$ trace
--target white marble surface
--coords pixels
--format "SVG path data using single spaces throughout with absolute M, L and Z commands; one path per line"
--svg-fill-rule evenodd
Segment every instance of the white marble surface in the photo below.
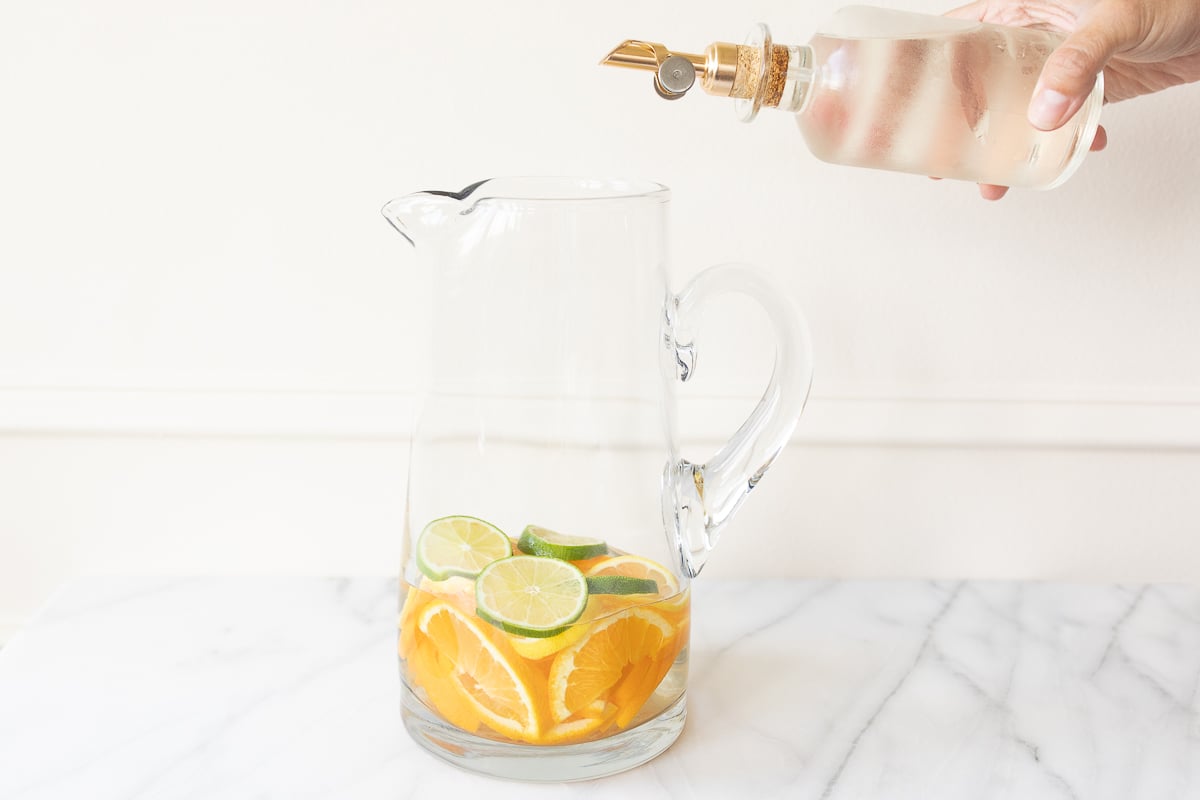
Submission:
M 1200 798 L 1200 589 L 1174 586 L 1072 586 L 1051 584 L 761 581 L 697 581 L 689 723 L 677 745 L 653 763 L 616 777 L 587 783 L 544 786 L 497 781 L 461 773 L 426 754 L 408 739 L 401 725 L 394 639 L 396 584 L 380 579 L 86 579 L 67 586 L 31 626 L 0 651 L 0 798 L 7 800 L 358 798 L 723 797 L 783 798 L 1154 799 Z

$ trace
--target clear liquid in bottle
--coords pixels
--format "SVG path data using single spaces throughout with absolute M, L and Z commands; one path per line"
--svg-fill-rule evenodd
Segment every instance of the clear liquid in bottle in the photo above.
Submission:
M 1103 96 L 1099 84 L 1080 111 L 1064 127 L 1052 132 L 1037 131 L 1027 120 L 1027 108 L 1043 65 L 1062 38 L 1053 33 L 863 7 L 843 8 L 811 42 L 811 77 L 803 88 L 796 120 L 809 147 L 818 158 L 833 163 L 1019 187 L 1051 188 L 1069 177 L 1090 148 Z
M 682 97 L 694 84 L 710 95 L 733 99 L 739 117 L 748 123 L 765 107 L 794 113 L 805 141 L 816 156 L 832 163 L 1017 187 L 1048 189 L 1066 181 L 1086 156 L 1096 131 L 1103 98 L 1103 75 L 1097 76 L 1095 88 L 1076 114 L 1057 131 L 1039 131 L 1028 121 L 1027 111 L 1042 68 L 1063 37 L 1051 32 L 855 5 L 840 10 L 807 45 L 775 44 L 766 25 L 758 25 L 744 45 L 715 41 L 702 54 L 678 53 L 660 44 L 627 39 L 604 58 L 602 64 L 655 71 L 654 89 L 667 100 Z

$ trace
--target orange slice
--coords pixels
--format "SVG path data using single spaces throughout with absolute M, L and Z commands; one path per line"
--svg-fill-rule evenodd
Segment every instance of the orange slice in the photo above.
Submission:
M 420 590 L 427 598 L 438 598 L 446 601 L 469 615 L 474 612 L 475 598 L 474 599 L 475 587 L 474 580 L 460 577 L 452 577 L 443 581 L 434 581 L 422 576 Z
M 399 651 L 401 657 L 407 659 L 415 647 L 416 624 L 417 614 L 425 604 L 425 598 L 416 587 L 410 586 L 402 605 L 399 621 L 400 636 L 399 641 Z
M 436 707 L 453 706 L 455 698 L 432 696 L 452 690 L 457 693 L 483 724 L 502 735 L 520 741 L 537 742 L 544 731 L 544 714 L 537 699 L 542 693 L 536 673 L 528 669 L 520 659 L 491 639 L 478 622 L 448 603 L 434 600 L 421 611 L 418 618 L 419 646 L 427 643 L 434 658 L 434 665 L 421 665 L 435 677 L 433 688 L 425 687 Z M 447 678 L 444 686 L 435 680 L 439 673 Z
M 594 623 L 582 640 L 563 649 L 555 658 L 550 668 L 548 685 L 551 715 L 555 723 L 562 723 L 599 700 L 606 700 L 612 691 L 628 703 L 637 702 L 642 690 L 659 671 L 658 663 L 665 660 L 664 652 L 677 651 L 678 632 L 663 615 L 645 608 L 632 608 Z M 665 669 L 632 711 L 618 704 L 618 719 L 631 719 L 665 674 Z M 633 677 L 637 685 L 625 690 L 629 697 L 613 689 L 627 677 Z
M 577 743 L 590 738 L 611 725 L 618 712 L 617 707 L 602 700 L 598 700 L 582 710 L 576 717 L 552 726 L 544 735 L 541 744 L 554 745 Z
M 660 653 L 655 659 L 646 661 L 631 671 L 620 684 L 614 688 L 610 700 L 618 709 L 615 719 L 617 726 L 622 729 L 627 727 L 654 693 L 672 666 L 685 640 L 686 635 L 678 635 L 671 644 Z
M 584 740 L 606 727 L 612 718 L 592 717 L 582 717 L 555 725 L 548 730 L 540 743 L 547 745 L 556 745 L 576 743 Z
M 470 733 L 475 733 L 481 724 L 481 720 L 472 703 L 458 688 L 458 684 L 440 664 L 428 640 L 423 638 L 408 655 L 406 662 L 412 681 L 425 691 L 430 703 L 443 719 Z
M 652 579 L 658 584 L 658 599 L 672 598 L 680 594 L 679 581 L 670 570 L 655 561 L 635 555 L 621 555 L 598 561 L 584 572 L 589 577 L 612 575 Z M 647 595 L 625 595 L 626 602 L 646 603 Z

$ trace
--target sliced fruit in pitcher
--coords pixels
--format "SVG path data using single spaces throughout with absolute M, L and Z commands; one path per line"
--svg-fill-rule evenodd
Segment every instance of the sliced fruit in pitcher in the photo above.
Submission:
M 466 727 L 450 717 L 447 710 L 469 723 L 473 717 L 461 709 L 466 709 L 495 732 L 519 741 L 538 742 L 544 730 L 544 714 L 537 699 L 543 691 L 536 674 L 511 657 L 490 638 L 477 621 L 447 603 L 436 601 L 426 606 L 420 613 L 418 621 L 419 636 L 414 667 L 419 674 L 418 679 L 435 707 L 455 724 Z M 422 647 L 428 647 L 431 658 L 423 661 Z
M 583 614 L 563 632 L 547 638 L 537 638 L 509 635 L 508 641 L 519 655 L 531 662 L 544 662 L 538 665 L 540 669 L 548 670 L 550 664 L 544 661 L 569 646 L 580 640 L 587 634 L 590 624 L 605 616 L 621 611 L 629 606 L 625 601 L 617 602 L 618 596 L 590 593 Z
M 624 729 L 630 724 L 657 689 L 671 668 L 682 646 L 684 637 L 678 634 L 673 641 L 652 659 L 646 659 L 629 672 L 613 691 L 610 700 L 618 709 L 615 720 L 618 727 Z
M 616 595 L 612 596 L 614 600 L 629 605 L 633 603 L 644 603 L 650 600 L 655 602 L 655 607 L 662 611 L 676 611 L 686 607 L 688 600 L 688 592 L 680 590 L 679 581 L 671 571 L 664 566 L 650 559 L 634 555 L 619 555 L 598 560 L 584 572 L 590 582 L 608 576 L 617 576 L 653 580 L 657 585 L 657 594 L 652 598 L 644 594 Z
M 587 632 L 586 626 L 582 624 L 575 624 L 570 626 L 564 631 L 551 637 L 541 638 L 534 637 L 512 636 L 510 641 L 513 648 L 521 657 L 531 661 L 538 661 L 549 657 L 582 638 Z
M 588 578 L 607 576 L 622 576 L 652 580 L 657 584 L 657 594 L 664 598 L 673 596 L 679 592 L 679 585 L 677 579 L 666 567 L 649 559 L 634 555 L 619 555 L 598 562 L 590 567 L 586 574 Z
M 489 563 L 512 555 L 511 541 L 500 529 L 483 520 L 466 516 L 452 516 L 438 519 L 428 524 L 420 534 L 416 547 L 416 563 L 422 573 L 433 580 L 442 581 L 454 576 L 473 578 Z
M 645 608 L 631 608 L 616 615 L 604 618 L 590 627 L 582 640 L 564 649 L 555 657 L 549 672 L 549 691 L 550 711 L 554 721 L 559 724 L 613 693 L 612 701 L 620 708 L 617 723 L 627 725 L 669 669 L 678 651 L 678 631 L 663 615 Z M 633 678 L 637 685 L 621 693 L 626 678 Z M 648 692 L 643 689 L 652 682 Z
M 561 634 L 582 615 L 588 600 L 587 582 L 581 571 L 566 561 L 551 558 L 523 555 L 502 559 L 485 566 L 476 579 L 476 614 L 493 625 L 508 633 L 523 637 L 548 638 Z
M 473 733 L 480 727 L 482 720 L 476 706 L 458 686 L 448 662 L 438 659 L 433 644 L 426 637 L 422 637 L 407 653 L 407 663 L 414 682 L 425 691 L 430 703 L 444 719 L 468 732 Z
M 532 744 L 561 745 L 597 739 L 627 728 L 664 709 L 682 691 L 682 679 L 663 685 L 688 641 L 688 594 L 672 570 L 652 560 L 612 549 L 604 540 L 568 535 L 530 524 L 515 541 L 491 523 L 469 516 L 447 516 L 429 523 L 417 539 L 413 555 L 423 577 L 408 589 L 400 619 L 400 654 L 405 663 L 405 682 L 438 717 L 470 733 Z
M 399 625 L 400 636 L 399 641 L 399 653 L 402 658 L 408 659 L 410 654 L 415 648 L 416 625 L 417 613 L 423 606 L 423 594 L 415 587 L 410 586 L 408 590 L 400 612 Z
M 594 558 L 605 554 L 609 551 L 606 542 L 600 539 L 562 534 L 536 525 L 527 525 L 518 541 L 518 547 L 521 552 L 531 555 L 550 557 L 570 561 L 577 561 Z
M 475 584 L 473 579 L 464 578 L 460 576 L 453 576 L 441 581 L 435 581 L 427 577 L 422 577 L 419 588 L 422 593 L 448 602 L 463 610 L 473 613 Z
M 625 575 L 600 575 L 586 577 L 589 592 L 594 595 L 599 594 L 627 595 L 636 594 L 657 594 L 659 590 L 657 581 L 649 578 L 634 577 Z
M 565 744 L 577 742 L 601 730 L 610 724 L 617 712 L 616 706 L 598 701 L 591 708 L 587 709 L 577 718 L 558 723 L 548 729 L 541 744 Z M 600 710 L 593 710 L 596 706 Z

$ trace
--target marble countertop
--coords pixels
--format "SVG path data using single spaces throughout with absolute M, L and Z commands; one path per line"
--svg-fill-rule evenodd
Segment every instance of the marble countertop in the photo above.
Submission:
M 652 763 L 615 777 L 577 784 L 537 785 L 498 781 L 462 773 L 428 755 L 409 740 L 401 724 L 395 646 L 396 584 L 379 578 L 84 579 L 65 587 L 31 625 L 0 651 L 0 798 L 11 800 L 398 798 L 683 798 L 687 797 L 957 799 L 1200 799 L 1200 589 L 1175 586 L 1089 586 L 1023 583 L 738 581 L 697 580 L 688 727 L 673 748 Z

